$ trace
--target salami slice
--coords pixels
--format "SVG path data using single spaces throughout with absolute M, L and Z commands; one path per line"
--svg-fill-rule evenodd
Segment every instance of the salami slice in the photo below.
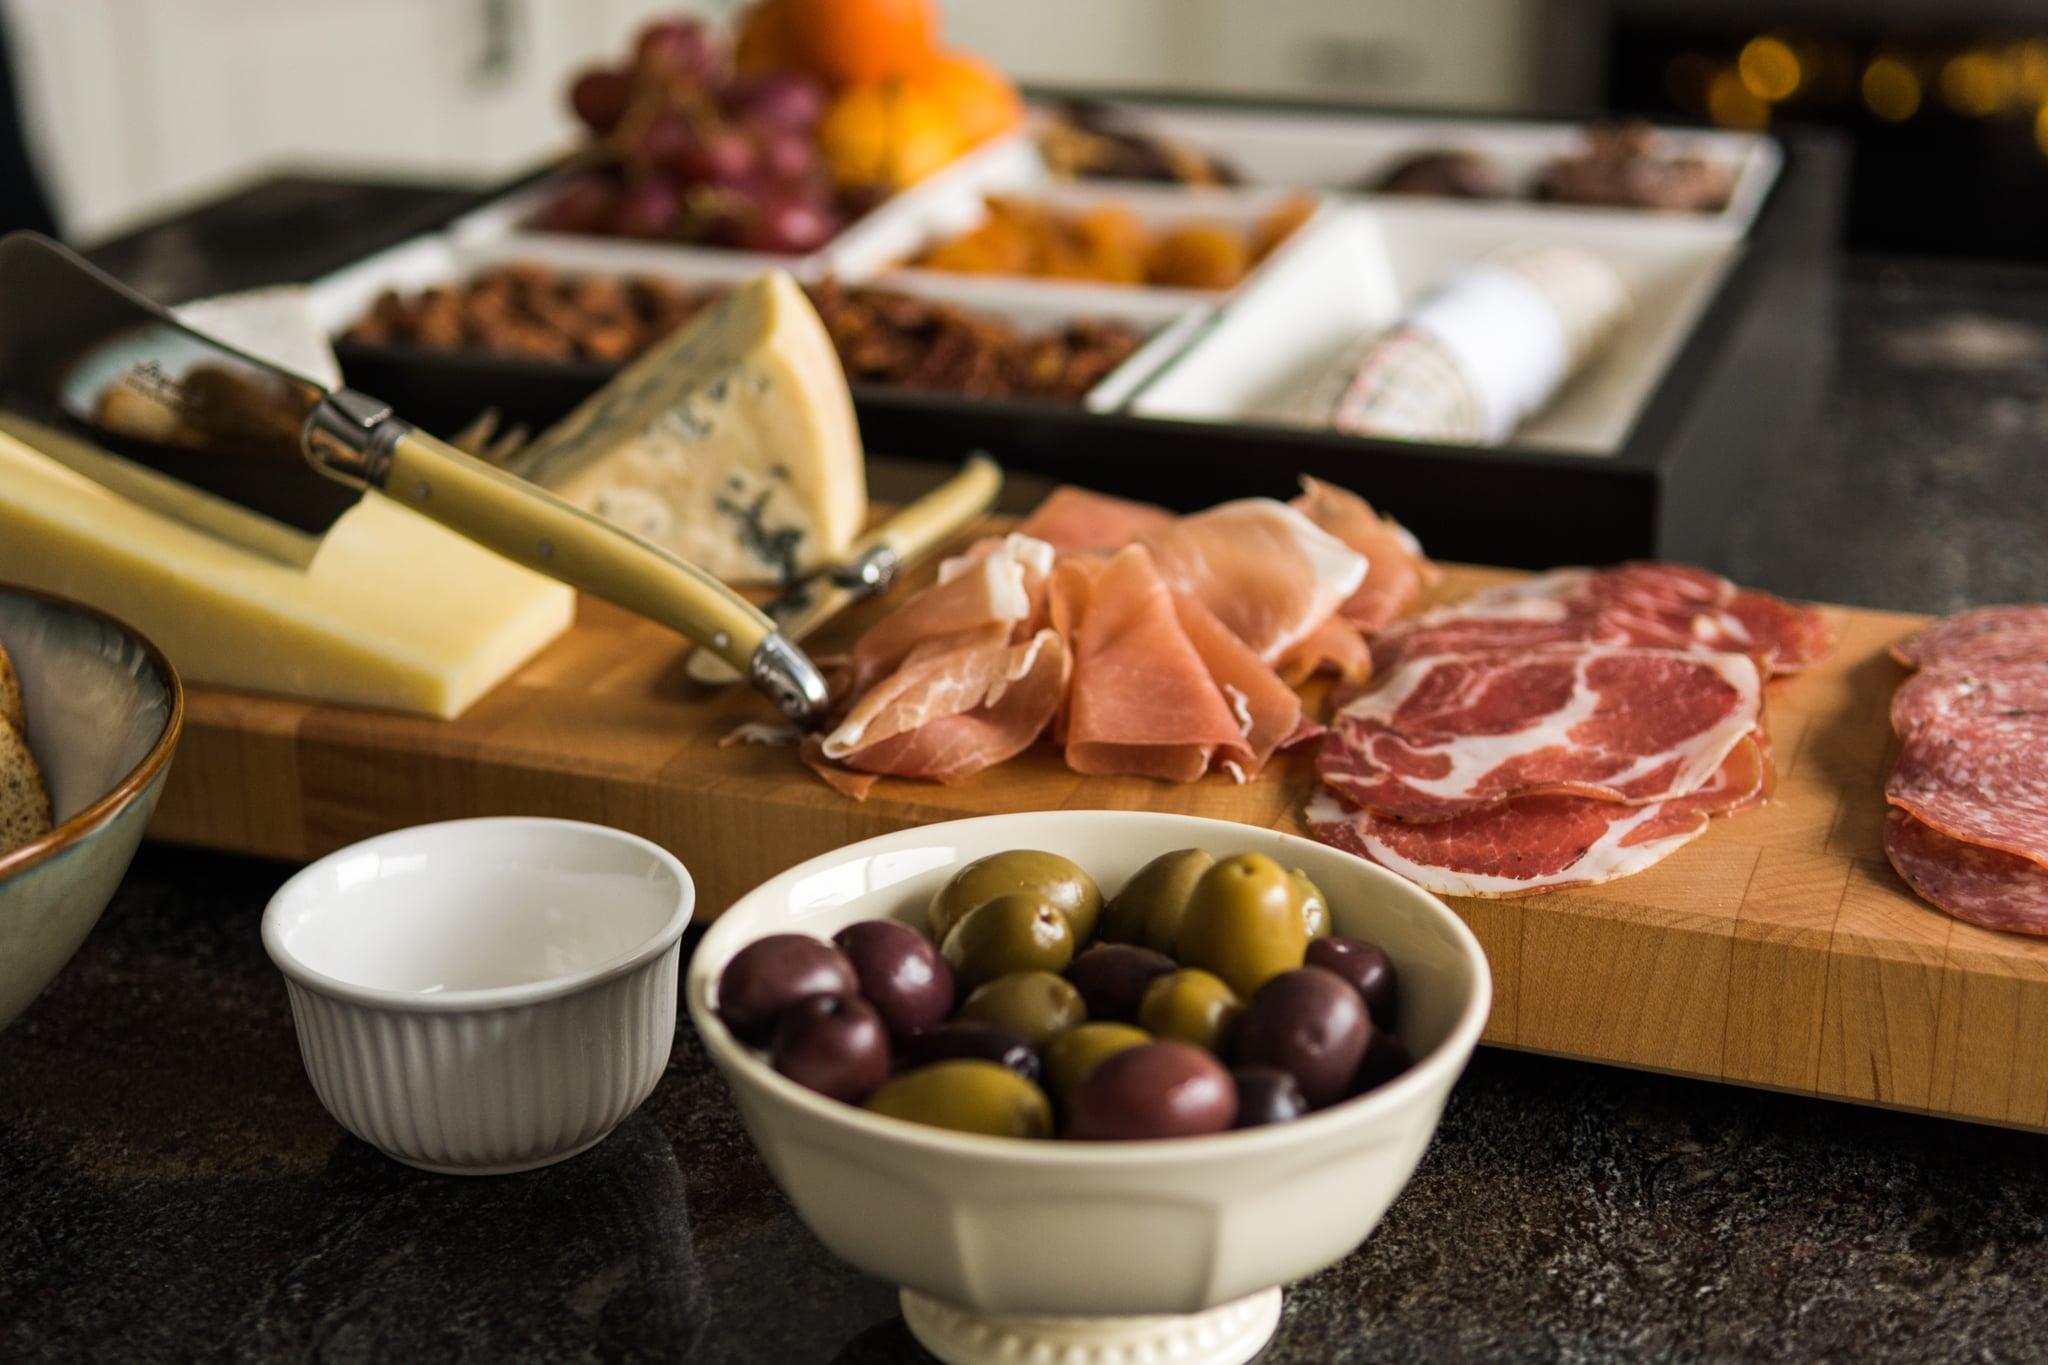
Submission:
M 1354 803 L 1388 817 L 1413 821 L 1443 820 L 1515 796 L 1538 792 L 1571 792 L 1639 806 L 1696 791 L 1759 725 L 1762 681 L 1746 655 L 1584 645 L 1532 653 L 1496 652 L 1413 659 L 1337 714 L 1317 767 L 1324 781 Z
M 1948 616 L 1892 646 L 1891 653 L 1900 663 L 1913 668 L 1934 666 L 1971 667 L 2004 662 L 2030 662 L 2048 664 L 2048 605 L 1980 607 Z
M 1946 835 L 2048 864 L 2048 716 L 1957 715 L 1935 718 L 1918 725 L 1907 738 L 1885 789 L 1888 800 Z
M 2048 936 L 2048 869 L 2036 861 L 1948 836 L 1896 807 L 1888 812 L 1884 847 L 1893 866 L 1920 896 L 1959 919 L 1993 930 Z
M 2015 716 L 2048 714 L 2048 664 L 2007 662 L 1963 668 L 1943 664 L 1925 668 L 1907 679 L 1895 692 L 1890 716 L 1895 733 L 1904 738 L 1926 721 L 1947 716 Z

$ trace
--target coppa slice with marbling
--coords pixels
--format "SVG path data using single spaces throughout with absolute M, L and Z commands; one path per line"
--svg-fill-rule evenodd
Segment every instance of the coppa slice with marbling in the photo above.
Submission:
M 1599 798 L 1553 793 L 1522 796 L 1439 821 L 1413 822 L 1389 819 L 1350 805 L 1328 790 L 1318 793 L 1304 813 L 1312 837 L 1375 862 L 1441 895 L 1505 897 L 1601 883 L 1648 869 L 1706 832 L 1711 815 L 1753 803 L 1770 782 L 1769 761 L 1759 744 L 1739 744 L 1713 776 L 1691 795 L 1646 805 L 1631 806 Z
M 1748 656 L 1591 645 L 1522 653 L 1503 651 L 1411 659 L 1338 713 L 1317 763 L 1321 780 L 1356 804 L 1400 821 L 1438 821 L 1531 792 L 1570 792 L 1639 806 L 1693 793 L 1759 727 L 1762 681 Z
M 1825 623 L 1817 612 L 1766 594 L 1740 588 L 1716 574 L 1687 565 L 1645 562 L 1600 569 L 1562 569 L 1497 587 L 1390 627 L 1374 639 L 1374 666 L 1384 672 L 1411 658 L 1494 649 L 1537 649 L 1598 642 L 1748 654 L 1768 677 L 1800 671 L 1826 652 L 1830 641 Z

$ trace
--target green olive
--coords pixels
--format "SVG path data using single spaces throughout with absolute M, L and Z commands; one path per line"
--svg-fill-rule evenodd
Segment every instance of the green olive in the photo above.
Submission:
M 1049 1138 L 1053 1129 L 1049 1102 L 1040 1088 L 1013 1071 L 994 1062 L 978 1059 L 953 1059 L 909 1071 L 883 1084 L 864 1100 L 863 1108 L 899 1119 L 957 1131 L 1005 1137 Z
M 1291 868 L 1288 874 L 1298 894 L 1309 939 L 1328 937 L 1331 933 L 1331 918 L 1327 896 L 1301 868 Z
M 1204 849 L 1190 848 L 1167 853 L 1152 860 L 1131 877 L 1105 907 L 1102 935 L 1106 941 L 1138 944 L 1170 955 L 1175 951 L 1182 915 L 1195 882 L 1215 864 L 1215 858 Z
M 1201 876 L 1192 891 L 1181 924 L 1177 955 L 1184 965 L 1210 971 L 1223 979 L 1242 999 L 1249 999 L 1268 978 L 1303 965 L 1308 935 L 1297 888 L 1286 870 L 1268 856 L 1249 852 L 1221 860 Z
M 957 1016 L 1010 1030 L 1040 1049 L 1061 1033 L 1086 1021 L 1086 1009 L 1078 990 L 1065 979 L 1047 970 L 1028 970 L 1006 974 L 987 982 L 968 995 Z
M 1014 850 L 986 856 L 965 865 L 936 893 L 928 909 L 928 931 L 934 942 L 942 944 L 953 928 L 970 911 L 999 896 L 1025 891 L 1040 896 L 1060 909 L 1072 924 L 1074 945 L 1085 945 L 1093 936 L 1102 904 L 1100 892 L 1092 878 L 1073 861 L 1052 853 L 1032 850 Z
M 1140 1005 L 1138 1017 L 1141 1027 L 1162 1038 L 1173 1038 L 1192 1043 L 1218 1055 L 1225 1055 L 1233 1030 L 1245 1007 L 1226 981 L 1206 970 L 1186 968 L 1157 978 L 1148 987 Z
M 1073 1089 L 1100 1061 L 1117 1052 L 1152 1041 L 1151 1034 L 1132 1025 L 1113 1022 L 1092 1022 L 1081 1024 L 1059 1035 L 1047 1045 L 1044 1055 L 1044 1079 L 1048 1090 L 1064 1108 Z
M 941 951 L 954 974 L 958 989 L 969 990 L 1008 973 L 1038 969 L 1057 973 L 1063 970 L 1075 955 L 1071 922 L 1056 906 L 1032 893 L 1012 893 L 991 900 L 966 913 L 946 936 Z

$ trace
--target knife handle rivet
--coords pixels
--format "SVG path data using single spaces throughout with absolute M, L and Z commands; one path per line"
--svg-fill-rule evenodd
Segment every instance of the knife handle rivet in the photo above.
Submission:
M 543 539 L 538 544 L 537 549 L 538 557 L 544 561 L 552 559 L 555 549 L 551 540 Z
M 723 651 L 729 648 L 731 644 L 731 638 L 728 632 L 721 630 L 714 634 L 712 642 L 714 650 Z
M 415 485 L 414 496 L 416 501 L 424 502 L 430 498 L 432 493 L 431 485 L 426 481 L 422 480 Z

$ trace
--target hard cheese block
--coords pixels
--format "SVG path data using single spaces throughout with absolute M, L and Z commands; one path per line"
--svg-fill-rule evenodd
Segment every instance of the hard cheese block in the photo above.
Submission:
M 130 624 L 161 646 L 185 681 L 443 716 L 454 716 L 570 625 L 575 610 L 572 591 L 504 559 L 373 493 L 330 527 L 307 568 L 292 567 L 138 505 L 5 435 L 0 435 L 0 578 L 92 604 Z
M 638 361 L 519 456 L 513 471 L 733 583 L 781 583 L 826 566 L 844 552 L 860 530 L 866 514 L 864 467 L 850 393 L 830 338 L 803 292 L 786 273 L 774 272 L 747 282 Z

